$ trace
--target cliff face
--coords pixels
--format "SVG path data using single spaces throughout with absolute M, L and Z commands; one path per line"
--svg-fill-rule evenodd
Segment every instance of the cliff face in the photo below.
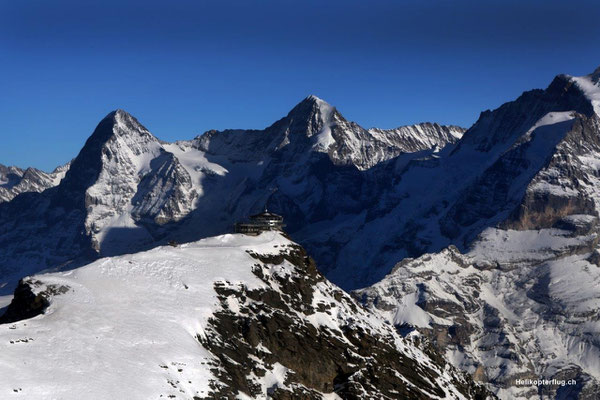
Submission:
M 556 398 L 594 399 L 599 387 L 599 366 L 600 348 L 596 339 L 598 326 L 600 268 L 598 264 L 598 218 L 590 215 L 573 215 L 561 219 L 560 228 L 521 230 L 489 228 L 479 236 L 469 251 L 463 253 L 454 247 L 399 263 L 387 277 L 371 287 L 354 292 L 357 299 L 386 318 L 404 334 L 415 331 L 422 333 L 454 365 L 470 373 L 475 379 L 487 383 L 503 399 L 523 398 L 527 399 L 547 397 Z M 539 379 L 574 380 L 578 383 L 571 386 L 547 385 L 539 393 L 536 387 L 516 384 L 518 379 Z
M 600 265 L 598 261 L 599 195 L 600 120 L 598 116 L 598 80 L 592 75 L 579 78 L 559 76 L 546 91 L 527 94 L 491 113 L 485 113 L 459 144 L 450 157 L 457 157 L 471 145 L 490 154 L 496 152 L 499 156 L 488 161 L 489 166 L 458 191 L 457 200 L 440 212 L 441 206 L 431 211 L 433 215 L 440 215 L 440 231 L 460 248 L 449 246 L 438 251 L 402 261 L 380 282 L 354 293 L 359 299 L 394 323 L 401 332 L 420 331 L 455 365 L 490 385 L 502 399 L 558 398 L 594 399 L 600 385 L 598 326 Z M 519 378 L 574 380 L 576 385 L 548 385 L 539 389 L 517 384 Z M 413 234 L 424 236 L 417 227 Z

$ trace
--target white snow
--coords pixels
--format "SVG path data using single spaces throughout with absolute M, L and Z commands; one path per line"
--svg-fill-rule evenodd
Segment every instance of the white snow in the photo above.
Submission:
M 321 130 L 314 136 L 313 143 L 313 149 L 317 151 L 327 152 L 330 146 L 334 144 L 335 140 L 332 135 L 331 126 L 334 122 L 332 118 L 335 109 L 331 105 L 315 96 L 311 96 L 316 102 L 318 109 L 318 116 L 317 116 L 322 124 Z
M 244 250 L 249 248 L 265 253 L 273 252 L 273 246 L 288 242 L 278 234 L 264 234 L 257 237 L 243 237 L 239 235 L 226 235 L 175 248 L 162 247 L 143 253 L 100 260 L 83 268 L 66 272 L 41 275 L 34 278 L 43 282 L 42 290 L 49 285 L 70 287 L 67 293 L 54 296 L 49 310 L 43 315 L 13 324 L 0 326 L 0 399 L 16 394 L 22 399 L 147 399 L 170 395 L 187 398 L 208 392 L 209 380 L 215 378 L 203 363 L 213 357 L 200 345 L 195 336 L 203 334 L 203 326 L 219 305 L 212 285 L 217 281 L 242 282 L 250 288 L 262 286 L 262 282 L 251 273 L 250 268 L 254 261 Z M 174 382 L 177 388 L 172 387 L 169 381 Z
M 400 300 L 398 307 L 392 318 L 393 324 L 399 325 L 406 323 L 416 327 L 430 327 L 430 324 L 432 317 L 420 307 L 416 305 L 417 301 L 417 293 L 411 293 L 401 299 Z
M 281 249 L 294 244 L 277 232 L 266 232 L 256 237 L 228 234 L 174 247 L 167 246 L 136 254 L 101 259 L 84 267 L 68 271 L 37 275 L 27 279 L 36 292 L 54 290 L 59 292 L 51 296 L 49 309 L 34 318 L 0 326 L 0 398 L 45 399 L 124 399 L 141 400 L 159 398 L 191 399 L 194 395 L 203 398 L 210 390 L 210 381 L 219 381 L 210 370 L 214 367 L 215 356 L 202 346 L 198 338 L 211 341 L 206 328 L 209 320 L 222 306 L 213 285 L 217 282 L 235 286 L 242 285 L 248 290 L 267 288 L 267 284 L 251 271 L 257 260 L 248 253 L 279 254 Z M 421 365 L 438 371 L 434 384 L 454 399 L 464 398 L 450 382 L 456 372 L 435 365 L 419 348 L 401 339 L 394 329 L 380 317 L 355 306 L 345 293 L 342 301 L 335 300 L 339 289 L 324 280 L 315 287 L 313 304 L 325 303 L 329 310 L 306 315 L 299 310 L 291 310 L 307 323 L 335 333 L 342 340 L 347 340 L 341 332 L 342 324 L 384 337 L 401 352 Z M 286 377 L 291 371 L 279 362 L 268 365 L 253 357 L 267 373 L 259 377 L 252 374 L 248 378 L 262 388 L 262 394 L 255 399 L 267 399 L 269 390 L 277 387 L 286 388 Z M 264 273 L 285 277 L 298 272 L 287 260 L 278 265 L 265 265 Z M 240 308 L 233 299 L 228 299 L 228 312 L 238 312 Z M 277 279 L 268 279 L 270 290 L 278 290 Z M 322 395 L 324 399 L 338 400 L 339 396 L 330 393 Z M 250 399 L 247 395 L 239 392 L 238 399 Z M 271 354 L 263 345 L 259 344 L 256 348 Z M 401 377 L 410 387 L 415 384 Z
M 561 122 L 569 121 L 575 118 L 575 111 L 566 111 L 564 112 L 549 112 L 534 124 L 527 132 L 524 136 L 529 136 L 537 129 L 541 127 L 557 124 Z
M 553 257 L 555 253 L 582 245 L 589 241 L 595 239 L 593 235 L 588 236 L 572 237 L 569 232 L 557 229 L 525 230 L 520 231 L 514 230 L 505 230 L 493 228 L 488 228 L 481 233 L 479 238 L 474 244 L 469 254 L 475 261 L 483 262 L 491 260 L 507 264 L 524 261 L 541 260 L 546 260 Z
M 222 176 L 226 175 L 229 171 L 224 166 L 208 161 L 204 152 L 190 146 L 188 142 L 177 142 L 175 143 L 162 145 L 166 150 L 174 154 L 189 174 L 191 176 L 193 184 L 197 187 L 200 193 L 202 193 L 202 183 L 207 172 Z
M 582 77 L 570 77 L 578 86 L 584 93 L 585 95 L 591 102 L 595 112 L 600 117 L 600 86 L 592 80 L 591 76 L 584 76 Z
M 576 365 L 596 379 L 600 379 L 600 350 L 595 339 L 600 328 L 600 322 L 594 317 L 600 309 L 600 268 L 588 260 L 590 254 L 579 249 L 594 246 L 597 234 L 574 236 L 570 232 L 554 229 L 544 229 L 537 231 L 519 231 L 490 228 L 482 232 L 469 253 L 461 254 L 455 249 L 446 249 L 438 253 L 425 255 L 413 260 L 405 260 L 380 282 L 357 292 L 358 297 L 366 298 L 367 304 L 391 322 L 398 324 L 406 323 L 416 327 L 429 328 L 431 324 L 464 326 L 461 317 L 474 328 L 464 349 L 450 344 L 447 348 L 447 356 L 455 366 L 472 373 L 482 364 L 488 378 L 508 381 L 510 386 L 515 375 L 524 373 L 547 377 Z M 439 311 L 427 312 L 416 303 L 424 300 L 431 304 L 452 304 L 456 311 L 448 313 L 439 310 L 444 319 L 435 315 Z M 501 389 L 497 393 L 501 399 L 527 398 L 526 388 Z M 499 327 L 486 328 L 483 322 L 488 314 L 483 314 L 484 306 L 497 312 Z M 589 223 L 597 217 L 586 215 L 572 215 L 569 221 L 579 224 Z M 510 343 L 512 355 L 502 354 Z M 550 312 L 555 317 L 547 318 Z

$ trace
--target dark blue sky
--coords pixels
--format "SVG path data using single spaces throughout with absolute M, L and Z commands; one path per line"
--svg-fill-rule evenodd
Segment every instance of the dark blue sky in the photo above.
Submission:
M 460 1 L 284 1 L 90 1 L 0 1 L 0 163 L 50 169 L 74 157 L 103 115 L 119 107 L 132 113 L 159 138 L 170 141 L 190 138 L 209 129 L 240 128 L 263 128 L 283 116 L 307 94 L 315 94 L 336 106 L 346 117 L 366 127 L 388 128 L 424 121 L 432 121 L 470 126 L 482 110 L 497 107 L 528 89 L 546 86 L 557 73 L 585 75 L 600 65 L 600 1 Z

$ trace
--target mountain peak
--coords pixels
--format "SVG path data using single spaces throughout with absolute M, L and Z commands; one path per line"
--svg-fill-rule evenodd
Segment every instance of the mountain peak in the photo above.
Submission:
M 600 80 L 600 66 L 597 68 L 589 75 L 592 81 L 597 84 Z
M 131 115 L 122 109 L 116 109 L 111 111 L 100 121 L 109 120 L 115 120 L 115 118 L 121 117 L 125 115 Z
M 335 111 L 335 107 L 334 107 L 325 101 L 314 95 L 309 95 L 299 103 L 289 112 L 288 117 L 291 117 L 295 119 L 301 119 L 306 121 L 317 117 L 318 119 L 327 118 Z
M 136 136 L 145 141 L 149 140 L 157 140 L 135 117 L 128 112 L 122 109 L 115 109 L 107 114 L 100 122 L 94 131 L 90 139 L 96 136 L 101 136 L 103 141 L 107 140 L 111 137 L 116 135 L 121 137 Z
M 315 95 L 311 94 L 304 99 L 304 101 L 307 101 L 317 103 L 323 103 L 327 104 L 327 102 Z
M 159 141 L 132 115 L 120 108 L 107 114 L 98 124 L 78 155 L 73 161 L 65 176 L 65 178 L 59 187 L 59 191 L 64 199 L 81 199 L 80 195 L 96 182 L 101 173 L 109 164 L 112 169 L 115 165 L 124 164 L 126 159 L 132 166 L 132 171 L 145 164 L 155 157 L 144 158 L 144 154 L 150 154 L 157 155 L 160 151 Z
M 286 118 L 289 124 L 289 129 L 290 133 L 297 133 L 310 137 L 319 133 L 325 127 L 331 125 L 336 109 L 328 103 L 311 94 L 295 106 L 288 114 Z
M 131 121 L 136 123 L 134 124 L 141 125 L 138 120 L 128 112 L 122 109 L 115 109 L 107 114 L 103 119 L 102 121 L 107 120 L 115 122 L 122 122 Z
M 334 108 L 329 103 L 315 95 L 311 94 L 305 98 L 299 103 L 295 106 L 293 110 L 300 107 L 300 106 L 304 106 L 302 108 L 308 107 L 312 107 L 321 109 L 328 108 Z

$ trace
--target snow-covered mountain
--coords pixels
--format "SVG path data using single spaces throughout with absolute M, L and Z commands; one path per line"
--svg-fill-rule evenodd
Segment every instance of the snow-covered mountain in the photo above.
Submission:
M 59 184 L 40 193 L 24 193 L 9 202 L 0 204 L 0 249 L 0 275 L 6 292 L 19 276 L 23 276 L 48 268 L 58 267 L 67 263 L 72 266 L 98 256 L 128 252 L 152 245 L 154 232 L 159 231 L 167 224 L 184 218 L 194 206 L 194 200 L 198 195 L 187 172 L 172 153 L 166 151 L 162 143 L 125 112 L 117 110 L 102 120 L 79 154 L 73 161 Z
M 263 131 L 211 131 L 191 141 L 166 143 L 156 138 L 133 117 L 120 109 L 112 113 L 101 121 L 58 185 L 41 193 L 28 193 L 0 206 L 0 276 L 5 285 L 4 294 L 9 294 L 19 278 L 40 270 L 69 264 L 69 268 L 99 256 L 115 255 L 146 249 L 169 240 L 184 242 L 231 231 L 234 222 L 276 201 L 284 210 L 291 230 L 307 225 L 308 221 L 328 218 L 347 211 L 360 212 L 364 205 L 353 200 L 356 183 L 370 179 L 369 167 L 377 161 L 386 161 L 403 152 L 418 149 L 431 152 L 457 139 L 463 133 L 460 128 L 426 124 L 371 133 L 344 119 L 335 108 L 312 95 L 297 105 L 288 115 Z M 370 193 L 364 201 L 371 201 L 376 192 L 366 188 Z M 331 203 L 328 211 L 318 204 Z M 335 197 L 347 204 L 333 204 Z M 337 188 L 330 184 L 341 181 Z M 274 196 L 273 189 L 280 187 Z
M 575 236 L 569 231 L 553 229 L 519 231 L 488 229 L 465 255 L 453 246 L 440 252 L 402 261 L 386 278 L 372 286 L 355 292 L 355 296 L 385 317 L 405 333 L 417 330 L 422 333 L 456 366 L 470 373 L 478 380 L 490 383 L 502 399 L 530 399 L 545 396 L 561 399 L 595 399 L 600 389 L 600 350 L 597 340 L 599 330 L 598 311 L 600 307 L 600 269 L 594 260 L 597 252 L 589 247 L 596 239 L 596 235 Z M 540 379 L 567 381 L 574 378 L 576 385 L 546 385 L 540 392 L 537 386 L 516 384 L 518 379 Z
M 403 339 L 389 323 L 365 310 L 348 295 L 324 278 L 302 248 L 278 233 L 271 232 L 255 237 L 229 234 L 175 247 L 160 247 L 141 253 L 102 259 L 76 270 L 32 276 L 21 282 L 14 301 L 0 321 L 0 396 L 27 399 L 140 399 L 161 398 L 184 399 L 443 399 L 484 399 L 488 397 L 484 389 L 409 338 Z
M 313 256 L 327 278 L 346 290 L 374 285 L 357 293 L 358 297 L 404 332 L 417 329 L 455 364 L 486 382 L 503 398 L 545 396 L 546 392 L 514 385 L 517 378 L 535 377 L 577 379 L 578 385 L 543 389 L 556 398 L 592 398 L 600 380 L 598 360 L 598 248 L 600 184 L 600 71 L 581 77 L 558 75 L 546 89 L 532 90 L 492 111 L 485 111 L 468 131 L 428 123 L 389 131 L 366 129 L 346 120 L 334 107 L 311 95 L 280 120 L 264 130 L 210 131 L 190 141 L 167 143 L 158 140 L 131 116 L 121 110 L 110 114 L 98 126 L 59 184 L 40 193 L 25 193 L 0 205 L 0 294 L 9 294 L 20 277 L 48 268 L 72 269 L 100 256 L 111 256 L 148 249 L 171 240 L 183 243 L 231 231 L 234 222 L 266 207 L 285 216 L 287 232 Z
M 546 90 L 533 90 L 494 111 L 486 111 L 455 145 L 434 154 L 411 153 L 399 156 L 368 171 L 381 186 L 374 190 L 378 193 L 363 204 L 362 213 L 352 213 L 355 218 L 332 219 L 317 232 L 307 230 L 296 234 L 295 238 L 307 246 L 317 259 L 334 268 L 326 273 L 329 278 L 346 288 L 354 288 L 367 282 L 374 283 L 383 277 L 398 260 L 440 250 L 452 243 L 463 249 L 481 232 L 488 227 L 496 225 L 514 213 L 524 196 L 528 185 L 538 172 L 553 158 L 558 161 L 557 146 L 561 143 L 595 136 L 597 115 L 594 111 L 592 95 L 586 94 L 576 82 L 590 78 L 575 78 L 563 75 L 557 77 Z M 377 184 L 369 184 L 371 190 Z
M 24 170 L 20 168 L 12 166 L 6 167 L 0 163 L 0 203 L 12 200 L 16 196 L 21 193 L 28 192 L 41 192 L 51 187 L 58 185 L 68 170 L 70 163 L 56 168 L 53 172 L 49 173 L 33 168 L 28 168 Z
M 600 124 L 598 102 L 600 91 L 598 71 L 586 77 L 558 76 L 546 91 L 531 92 L 493 112 L 486 112 L 442 164 L 448 165 L 463 153 L 471 159 L 496 154 L 487 167 L 471 178 L 467 170 L 461 177 L 461 187 L 454 196 L 458 201 L 438 205 L 429 218 L 420 218 L 420 231 L 415 237 L 432 238 L 437 234 L 434 227 L 457 245 L 401 262 L 381 281 L 354 294 L 405 332 L 416 329 L 425 334 L 456 365 L 474 374 L 476 378 L 491 383 L 502 399 L 521 398 L 596 399 L 600 390 L 600 319 L 600 262 L 598 242 L 599 224 Z M 516 385 L 516 379 L 541 377 L 560 381 L 574 379 L 577 385 L 535 387 Z M 435 249 L 432 241 L 422 248 Z
M 256 130 L 252 131 L 237 130 L 219 131 L 210 131 L 197 138 L 197 147 L 209 154 L 225 156 L 233 161 L 264 160 L 284 149 L 289 153 L 306 154 L 312 151 L 327 154 L 332 163 L 337 166 L 353 166 L 363 171 L 401 154 L 441 148 L 460 139 L 465 130 L 456 126 L 441 126 L 437 124 L 425 123 L 388 130 L 374 129 L 367 130 L 355 123 L 347 121 L 334 107 L 315 96 L 309 96 L 292 109 L 288 115 L 263 131 Z

